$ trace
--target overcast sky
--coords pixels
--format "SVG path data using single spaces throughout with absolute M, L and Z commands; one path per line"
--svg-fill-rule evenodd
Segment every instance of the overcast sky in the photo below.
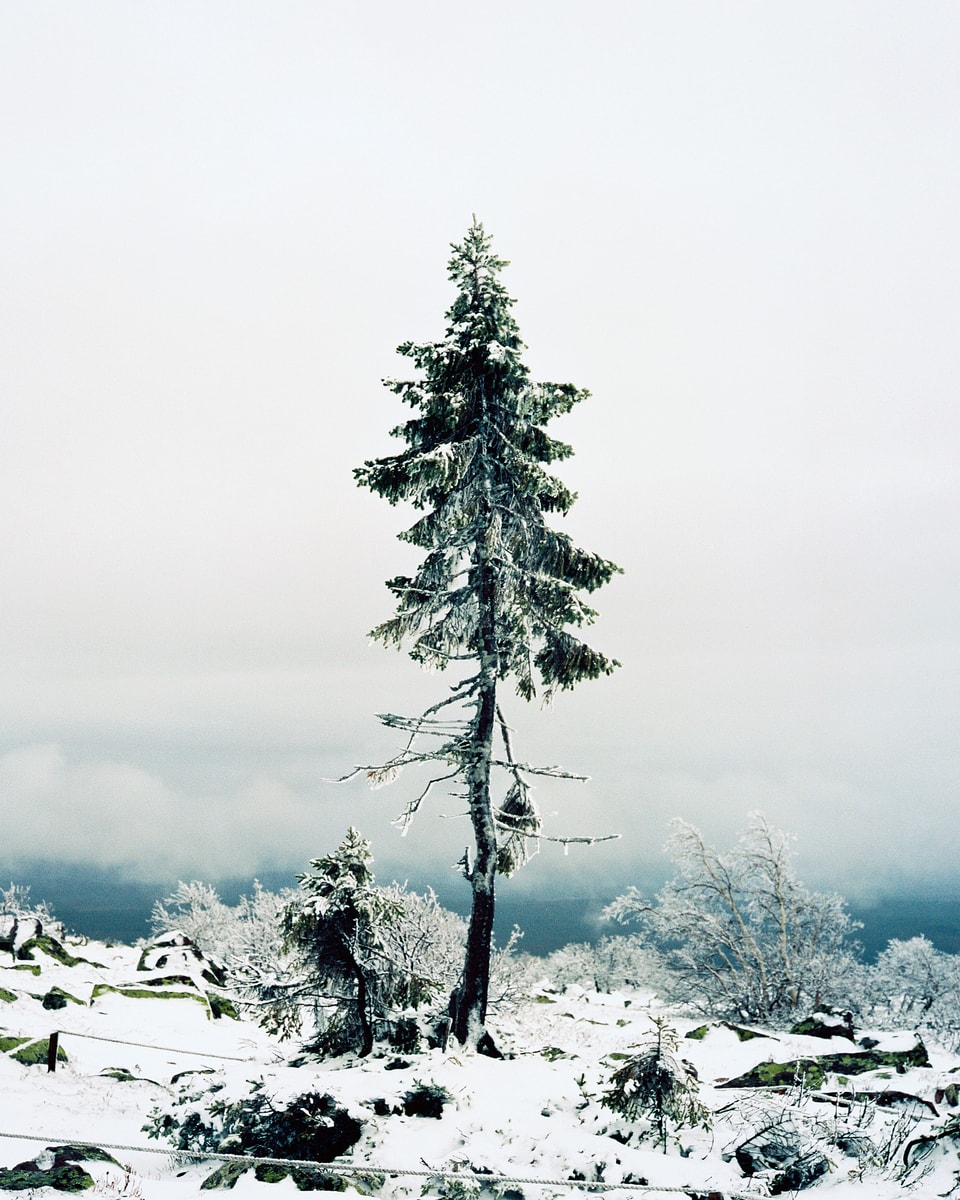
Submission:
M 578 452 L 561 474 L 582 496 L 565 525 L 584 546 L 617 560 L 627 572 L 601 593 L 593 642 L 625 664 L 615 678 L 583 685 L 549 712 L 518 705 L 510 712 L 523 755 L 590 773 L 593 782 L 539 790 L 557 834 L 622 833 L 622 840 L 564 858 L 547 848 L 517 887 L 605 883 L 658 864 L 670 817 L 682 816 L 727 843 L 755 808 L 797 835 L 805 879 L 852 893 L 956 875 L 960 694 L 960 335 L 960 9 L 953 3 L 520 2 L 207 3 L 32 3 L 0 10 L 0 657 L 0 787 L 5 865 L 42 857 L 120 868 L 134 878 L 250 876 L 330 851 L 351 822 L 372 838 L 382 874 L 432 874 L 445 883 L 469 836 L 455 800 L 438 799 L 405 841 L 389 826 L 410 792 L 322 782 L 394 749 L 375 712 L 414 712 L 447 685 L 365 637 L 392 609 L 383 581 L 412 561 L 396 537 L 407 516 L 353 485 L 352 467 L 393 448 L 387 432 L 403 411 L 379 379 L 407 368 L 394 346 L 443 335 L 449 248 L 477 214 L 495 238 L 534 376 L 590 388 L 592 398 L 556 428 Z

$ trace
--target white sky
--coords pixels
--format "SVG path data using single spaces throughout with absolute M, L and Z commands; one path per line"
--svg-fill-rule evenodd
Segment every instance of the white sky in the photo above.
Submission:
M 621 562 L 628 574 L 600 594 L 595 643 L 625 662 L 616 679 L 585 685 L 547 714 L 534 707 L 512 713 L 525 752 L 592 774 L 592 784 L 542 794 L 559 833 L 622 831 L 622 841 L 563 860 L 545 852 L 519 887 L 624 876 L 658 859 L 669 818 L 680 814 L 726 842 L 754 808 L 797 834 L 806 878 L 853 892 L 954 874 L 960 842 L 957 820 L 960 600 L 958 549 L 960 305 L 960 10 L 952 3 L 503 2 L 315 3 L 38 3 L 0 11 L 0 561 L 0 778 L 5 860 L 66 857 L 153 877 L 242 875 L 327 853 L 351 821 L 371 837 L 384 873 L 434 869 L 440 883 L 468 837 L 464 825 L 425 818 L 404 843 L 387 826 L 410 792 L 328 788 L 320 780 L 391 751 L 376 711 L 413 711 L 447 685 L 364 638 L 392 609 L 382 580 L 403 570 L 411 552 L 393 539 L 405 516 L 352 485 L 351 467 L 392 449 L 387 431 L 402 412 L 379 378 L 406 369 L 394 346 L 440 335 L 450 295 L 445 259 L 476 213 L 494 236 L 535 376 L 589 387 L 593 398 L 556 430 L 578 450 L 563 475 L 582 495 L 567 525 L 581 543 Z

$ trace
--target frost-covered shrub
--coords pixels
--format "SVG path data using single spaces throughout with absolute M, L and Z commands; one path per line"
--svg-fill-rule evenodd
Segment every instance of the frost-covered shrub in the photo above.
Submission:
M 0 912 L 7 913 L 23 918 L 35 918 L 39 920 L 45 925 L 56 923 L 54 915 L 46 901 L 32 901 L 30 894 L 31 890 L 29 886 L 12 883 L 6 888 L 0 888 Z
M 940 951 L 925 937 L 919 936 L 905 941 L 891 940 L 874 965 L 867 970 L 865 982 L 866 1003 L 875 1024 L 890 1029 L 913 1028 L 950 1049 L 955 1049 L 960 1043 L 960 957 Z
M 405 1115 L 425 1117 L 438 1119 L 442 1117 L 444 1107 L 453 1098 L 447 1089 L 434 1083 L 426 1084 L 420 1081 L 415 1081 L 413 1088 L 406 1093 L 403 1099 L 403 1110 Z
M 415 1008 L 449 992 L 459 976 L 467 925 L 460 916 L 442 907 L 431 888 L 422 894 L 410 891 L 405 885 L 393 883 L 381 890 L 388 902 L 397 906 L 395 919 L 382 929 L 383 954 L 410 984 L 406 1005 Z
M 605 993 L 625 988 L 644 989 L 662 993 L 666 985 L 666 971 L 661 954 L 640 935 L 603 936 L 594 946 L 588 943 L 570 944 L 551 953 L 542 960 L 542 969 L 554 986 L 560 989 L 575 985 Z
M 199 881 L 179 882 L 175 892 L 153 905 L 152 926 L 155 936 L 181 931 L 193 942 L 203 955 L 223 968 L 229 985 L 247 1008 L 259 1014 L 266 1025 L 282 1036 L 299 1028 L 299 1009 L 288 1002 L 291 959 L 283 944 L 281 921 L 284 908 L 293 894 L 293 889 L 272 893 L 254 880 L 252 894 L 241 896 L 237 906 L 224 904 L 215 888 Z
M 195 1084 L 184 1086 L 170 1108 L 155 1108 L 143 1130 L 151 1137 L 168 1139 L 177 1149 L 199 1153 L 205 1152 L 328 1162 L 345 1152 L 359 1140 L 363 1126 L 328 1094 L 306 1092 L 291 1098 L 281 1099 L 271 1096 L 263 1079 L 252 1083 L 247 1095 L 235 1099 L 221 1095 L 223 1084 L 218 1082 L 205 1090 L 196 1091 Z
M 352 830 L 358 844 L 312 863 L 314 881 L 303 875 L 300 887 L 273 893 L 254 881 L 253 892 L 233 906 L 225 904 L 214 887 L 198 881 L 179 883 L 175 892 L 153 906 L 152 922 L 155 935 L 176 931 L 186 934 L 205 955 L 223 965 L 238 997 L 268 1028 L 284 1037 L 301 1032 L 305 1018 L 316 1024 L 316 1045 L 326 1053 L 338 1053 L 362 1043 L 362 1024 L 356 1012 L 357 973 L 345 958 L 347 944 L 352 944 L 364 975 L 372 1033 L 393 1040 L 406 1035 L 409 1050 L 410 1021 L 399 1014 L 420 1008 L 452 989 L 460 967 L 465 930 L 463 919 L 442 908 L 432 890 L 422 895 L 395 883 L 378 888 L 369 869 L 369 845 Z M 366 847 L 367 867 L 350 866 L 345 859 L 359 852 L 360 843 Z M 350 904 L 366 907 L 366 918 L 357 910 L 350 916 Z M 342 890 L 347 886 L 355 888 L 352 901 Z
M 669 1136 L 686 1127 L 710 1126 L 710 1112 L 699 1098 L 699 1087 L 696 1074 L 692 1066 L 680 1058 L 678 1036 L 664 1018 L 653 1018 L 653 1032 L 637 1053 L 624 1060 L 611 1074 L 608 1087 L 601 1099 L 601 1103 L 632 1122 L 645 1122 L 646 1128 L 641 1128 L 641 1136 L 649 1136 L 665 1153 Z
M 678 872 L 651 903 L 632 887 L 605 910 L 606 917 L 622 921 L 636 921 L 665 949 L 676 984 L 676 997 L 717 1015 L 762 1022 L 783 1023 L 792 1021 L 798 1012 L 851 1008 L 859 974 L 858 948 L 852 937 L 859 925 L 851 919 L 842 896 L 809 892 L 795 877 L 788 837 L 755 813 L 733 850 L 723 855 L 705 843 L 698 829 L 678 819 L 666 848 Z

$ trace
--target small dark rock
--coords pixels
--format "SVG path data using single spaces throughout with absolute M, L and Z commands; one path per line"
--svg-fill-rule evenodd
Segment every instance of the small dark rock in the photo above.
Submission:
M 790 1033 L 826 1039 L 830 1039 L 834 1037 L 842 1037 L 853 1042 L 855 1038 L 854 1034 L 852 1013 L 843 1013 L 840 1021 L 833 1015 L 817 1013 L 794 1025 Z

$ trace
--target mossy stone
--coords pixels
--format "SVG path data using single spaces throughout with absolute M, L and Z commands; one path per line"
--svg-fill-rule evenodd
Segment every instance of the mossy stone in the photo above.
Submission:
M 152 988 L 157 987 L 196 987 L 194 981 L 190 976 L 181 974 L 173 974 L 175 975 L 159 976 L 141 982 L 146 986 Z
M 228 1189 L 233 1188 L 240 1177 L 251 1168 L 247 1165 L 235 1162 L 225 1162 L 202 1181 L 200 1190 L 212 1190 L 221 1188 Z
M 85 1145 L 68 1144 L 47 1148 L 54 1156 L 54 1165 L 62 1165 L 68 1162 L 102 1162 L 117 1166 L 121 1166 L 118 1160 L 107 1151 L 98 1146 L 89 1144 Z
M 55 985 L 41 999 L 42 1006 L 45 1010 L 54 1011 L 65 1009 L 69 1003 L 85 1006 L 83 1001 Z
M 49 1037 L 30 1042 L 29 1040 L 20 1048 L 13 1052 L 10 1057 L 25 1066 L 46 1065 L 49 1057 L 50 1041 Z M 70 1061 L 62 1047 L 58 1046 L 57 1051 L 57 1063 L 66 1063 Z
M 298 1169 L 292 1169 L 290 1175 L 298 1190 L 305 1191 L 318 1190 L 340 1192 L 346 1191 L 350 1184 L 345 1176 L 331 1173 Z M 361 1191 L 360 1187 L 355 1189 Z M 371 1194 L 367 1192 L 361 1194 Z
M 26 941 L 17 952 L 18 960 L 32 961 L 35 957 L 33 951 L 37 950 L 65 966 L 72 967 L 83 964 L 89 965 L 105 970 L 104 964 L 70 954 L 55 938 L 43 934 Z
M 35 1162 L 21 1164 L 11 1169 L 0 1168 L 0 1191 L 25 1191 L 49 1187 L 61 1192 L 81 1192 L 92 1188 L 96 1185 L 93 1177 L 81 1167 L 73 1162 L 47 1170 L 40 1170 Z
M 18 998 L 17 994 L 2 987 L 0 987 L 0 1002 L 11 1003 L 15 1002 Z
M 0 1053 L 6 1054 L 20 1046 L 25 1045 L 31 1039 L 23 1037 L 6 1037 L 0 1036 Z
M 95 1181 L 78 1163 L 82 1161 L 106 1162 L 119 1166 L 117 1160 L 105 1150 L 95 1146 L 66 1146 L 48 1147 L 48 1152 L 53 1154 L 53 1165 L 42 1170 L 35 1160 L 23 1162 L 11 1169 L 0 1169 L 0 1191 L 30 1190 L 48 1187 L 62 1192 L 78 1192 L 88 1190 L 95 1186 Z
M 828 1073 L 853 1076 L 890 1067 L 901 1074 L 911 1067 L 930 1067 L 929 1058 L 921 1041 L 908 1051 L 886 1051 L 872 1050 L 861 1053 L 835 1054 L 792 1060 L 782 1063 L 762 1063 L 740 1076 L 719 1085 L 724 1088 L 741 1088 L 771 1086 L 791 1086 L 796 1079 L 803 1076 L 808 1087 L 820 1087 Z
M 209 993 L 207 997 L 211 1015 L 215 1019 L 219 1019 L 225 1017 L 239 1022 L 240 1016 L 233 1002 L 228 998 L 215 993 Z
M 206 998 L 198 992 L 169 991 L 165 990 L 152 990 L 148 987 L 117 987 L 106 984 L 96 984 L 93 989 L 92 1000 L 96 1000 L 100 996 L 112 993 L 126 998 L 137 999 L 165 1000 L 172 999 L 186 999 L 206 1005 Z
M 746 1042 L 760 1038 L 769 1038 L 770 1035 L 759 1031 L 724 1021 L 721 1025 L 735 1034 L 740 1042 Z
M 273 1183 L 280 1182 L 288 1177 L 289 1171 L 287 1168 L 268 1163 L 261 1163 L 256 1166 L 255 1171 L 255 1178 L 260 1182 Z

